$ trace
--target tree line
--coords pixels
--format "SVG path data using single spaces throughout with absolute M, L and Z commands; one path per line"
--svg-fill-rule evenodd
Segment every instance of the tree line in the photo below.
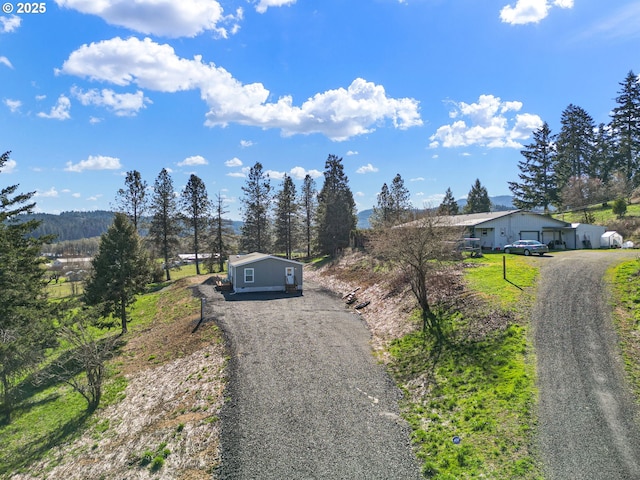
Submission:
M 509 187 L 514 196 L 514 203 L 518 208 L 529 209 L 540 208 L 547 212 L 553 207 L 562 210 L 583 208 L 587 205 L 617 199 L 617 203 L 629 202 L 640 186 L 640 85 L 637 74 L 629 70 L 615 98 L 615 106 L 611 111 L 609 122 L 596 125 L 594 120 L 585 109 L 571 103 L 561 114 L 561 129 L 554 135 L 546 121 L 533 135 L 533 141 L 524 147 L 518 166 L 520 171 L 517 181 L 509 182 Z

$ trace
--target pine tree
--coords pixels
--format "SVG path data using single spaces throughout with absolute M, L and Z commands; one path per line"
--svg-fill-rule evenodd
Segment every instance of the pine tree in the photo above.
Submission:
M 0 189 L 0 391 L 1 395 L 0 413 L 4 414 L 4 420 L 9 423 L 16 400 L 16 385 L 30 369 L 34 367 L 43 359 L 46 348 L 52 347 L 54 335 L 50 305 L 47 300 L 42 265 L 44 261 L 41 256 L 42 244 L 52 239 L 48 237 L 35 238 L 31 235 L 40 222 L 35 220 L 17 221 L 17 215 L 31 213 L 36 204 L 30 202 L 35 192 L 23 194 L 16 194 L 17 184 Z M 8 162 L 10 151 L 0 155 L 0 170 Z
M 330 154 L 325 164 L 324 179 L 324 184 L 318 196 L 317 225 L 319 249 L 322 253 L 334 255 L 341 249 L 349 246 L 350 234 L 356 227 L 355 204 L 352 193 L 348 185 L 348 179 L 344 172 L 342 159 Z
M 224 269 L 224 263 L 227 257 L 229 248 L 227 239 L 232 235 L 230 226 L 231 224 L 230 220 L 223 218 L 228 212 L 227 207 L 224 202 L 224 198 L 218 193 L 215 197 L 213 204 L 212 232 L 211 237 L 212 241 L 210 250 L 217 257 L 218 271 L 222 272 Z M 213 255 L 209 267 L 212 271 L 215 260 Z
M 486 188 L 480 184 L 479 178 L 476 181 L 469 192 L 466 205 L 464 207 L 464 213 L 468 214 L 489 212 L 491 208 L 491 203 Z
M 595 140 L 594 136 L 595 126 L 593 119 L 585 110 L 578 106 L 571 104 L 562 112 L 561 121 L 561 129 L 556 142 L 556 164 L 555 171 L 557 178 L 558 189 L 562 189 L 571 177 L 581 177 L 594 170 L 592 163 L 595 159 Z
M 92 271 L 85 287 L 84 297 L 87 304 L 98 306 L 100 312 L 103 317 L 120 317 L 122 334 L 127 333 L 127 308 L 136 300 L 136 295 L 143 292 L 146 285 L 150 279 L 150 264 L 134 226 L 125 214 L 119 212 L 115 215 L 113 223 L 105 234 L 101 238 L 99 251 L 92 261 Z
M 285 174 L 283 181 L 281 190 L 277 193 L 275 199 L 276 203 L 275 224 L 275 246 L 278 251 L 285 251 L 286 258 L 290 259 L 299 236 L 299 211 L 300 207 L 297 201 L 297 194 L 295 186 L 290 176 Z
M 172 180 L 167 170 L 163 168 L 156 179 L 154 186 L 154 192 L 151 205 L 152 218 L 149 235 L 155 247 L 160 253 L 164 261 L 164 268 L 167 282 L 170 280 L 170 262 L 176 252 L 179 242 L 180 227 L 178 215 L 177 203 L 174 191 Z
M 306 244 L 307 258 L 311 258 L 311 252 L 314 236 L 314 231 L 317 203 L 317 193 L 315 181 L 308 173 L 304 179 L 302 189 L 300 202 L 303 213 L 303 225 L 305 242 Z
M 393 178 L 391 185 L 390 192 L 392 211 L 392 224 L 396 225 L 407 221 L 411 210 L 410 194 L 408 189 L 404 186 L 404 181 L 399 173 Z
M 438 209 L 438 215 L 457 215 L 459 212 L 459 206 L 454 197 L 450 188 L 447 188 L 444 198 Z
M 621 89 L 615 100 L 618 106 L 613 109 L 612 114 L 611 126 L 614 132 L 617 148 L 617 159 L 618 169 L 631 181 L 631 185 L 636 188 L 640 183 L 640 83 L 636 75 L 630 70 L 624 82 L 620 83 Z
M 533 142 L 520 151 L 525 160 L 520 160 L 518 164 L 520 171 L 519 176 L 519 182 L 508 182 L 509 188 L 514 196 L 514 204 L 517 208 L 529 210 L 542 207 L 547 213 L 550 205 L 558 205 L 560 201 L 555 173 L 556 155 L 554 144 L 555 140 L 546 121 L 540 128 L 533 133 Z
M 148 208 L 148 200 L 146 196 L 147 183 L 142 180 L 140 172 L 133 170 L 126 173 L 124 189 L 119 189 L 117 193 L 117 200 L 118 210 L 128 215 L 137 231 L 138 230 L 140 218 Z
M 200 268 L 199 253 L 204 241 L 204 237 L 206 233 L 209 219 L 210 204 L 204 182 L 196 174 L 191 174 L 189 179 L 182 193 L 182 208 L 185 216 L 185 220 L 192 234 L 192 248 L 195 255 L 196 274 L 200 275 Z
M 393 210 L 392 198 L 387 183 L 383 183 L 381 190 L 377 195 L 377 204 L 373 207 L 373 212 L 370 218 L 370 223 L 373 228 L 383 228 L 392 224 L 392 208 Z
M 263 172 L 263 165 L 258 161 L 250 170 L 248 175 L 246 184 L 242 187 L 244 194 L 242 201 L 244 205 L 243 212 L 243 220 L 241 245 L 243 249 L 248 252 L 258 252 L 267 253 L 270 246 L 269 222 L 270 206 L 272 198 L 271 193 L 272 188 L 270 182 L 269 175 Z

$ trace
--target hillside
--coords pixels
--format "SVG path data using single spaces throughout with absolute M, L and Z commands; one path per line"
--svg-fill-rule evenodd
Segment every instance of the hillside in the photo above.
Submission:
M 54 241 L 58 242 L 78 240 L 89 238 L 98 237 L 105 233 L 113 220 L 114 212 L 112 211 L 97 210 L 84 212 L 76 211 L 63 212 L 59 214 L 37 213 L 20 215 L 17 220 L 21 221 L 37 220 L 42 223 L 34 231 L 32 235 L 35 237 L 46 235 L 54 235 Z M 235 234 L 240 233 L 242 222 L 238 221 L 232 221 L 231 224 Z M 143 225 L 151 221 L 151 217 L 142 217 L 141 221 Z M 143 227 L 140 233 L 144 236 L 147 232 Z

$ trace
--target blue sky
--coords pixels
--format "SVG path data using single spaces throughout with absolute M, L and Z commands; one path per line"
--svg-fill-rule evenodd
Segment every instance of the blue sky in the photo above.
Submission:
M 0 173 L 0 186 L 20 183 L 20 191 L 36 191 L 37 211 L 56 213 L 69 210 L 109 209 L 127 171 L 137 169 L 151 186 L 162 167 L 170 169 L 176 190 L 181 190 L 192 172 L 204 179 L 210 197 L 223 194 L 233 218 L 238 219 L 246 171 L 259 160 L 278 189 L 285 172 L 299 183 L 306 173 L 317 176 L 318 188 L 327 155 L 342 156 L 359 211 L 373 207 L 381 185 L 401 173 L 416 207 L 439 204 L 448 187 L 458 199 L 466 196 L 477 177 L 492 196 L 509 194 L 507 182 L 517 179 L 521 146 L 530 142 L 531 133 L 546 120 L 557 133 L 562 112 L 571 102 L 587 110 L 597 123 L 607 122 L 620 84 L 630 69 L 640 74 L 640 1 L 562 0 L 141 0 L 51 0 L 41 3 L 4 2 L 0 16 L 0 151 L 12 150 L 11 160 Z

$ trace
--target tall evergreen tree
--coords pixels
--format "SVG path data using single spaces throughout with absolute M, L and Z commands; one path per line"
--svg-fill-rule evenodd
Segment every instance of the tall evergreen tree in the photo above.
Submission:
M 392 223 L 395 225 L 402 223 L 408 220 L 409 214 L 411 210 L 410 194 L 408 189 L 405 186 L 404 181 L 399 173 L 393 178 L 390 189 L 390 194 L 392 205 Z
M 117 204 L 119 211 L 127 214 L 133 223 L 138 231 L 140 218 L 148 208 L 148 197 L 146 196 L 147 184 L 141 177 L 140 171 L 133 170 L 126 173 L 125 182 L 125 188 L 118 189 L 117 196 Z
M 170 263 L 176 252 L 179 243 L 180 225 L 178 215 L 178 209 L 172 180 L 167 170 L 163 168 L 156 179 L 154 186 L 154 192 L 151 204 L 152 219 L 149 234 L 156 249 L 157 249 L 164 260 L 164 268 L 167 282 L 171 279 L 170 274 Z
M 521 152 L 524 159 L 519 161 L 518 165 L 520 170 L 519 176 L 519 182 L 508 182 L 509 188 L 514 196 L 513 204 L 518 208 L 529 210 L 541 207 L 548 213 L 550 205 L 559 205 L 559 193 L 555 171 L 556 159 L 555 140 L 546 121 L 540 128 L 533 133 L 533 142 L 526 146 Z
M 295 186 L 290 176 L 285 174 L 283 181 L 281 190 L 276 194 L 275 233 L 275 246 L 278 251 L 285 251 L 286 258 L 290 259 L 299 237 L 299 212 L 300 206 L 297 200 L 297 194 Z
M 370 223 L 373 228 L 383 228 L 392 224 L 392 218 L 393 202 L 387 183 L 383 183 L 381 190 L 377 195 L 377 204 L 373 207 L 373 212 L 370 218 Z
M 307 258 L 311 258 L 311 252 L 314 236 L 314 230 L 317 202 L 317 191 L 315 181 L 308 173 L 304 179 L 301 194 L 300 202 L 303 213 L 303 221 L 304 237 L 306 245 Z
M 611 126 L 616 140 L 618 169 L 630 180 L 634 188 L 640 185 L 640 83 L 633 71 L 629 71 L 624 81 L 620 83 L 621 89 L 615 100 L 617 105 L 612 112 Z
M 595 140 L 594 136 L 595 124 L 591 116 L 581 107 L 571 104 L 562 112 L 561 121 L 561 129 L 556 141 L 556 163 L 555 172 L 559 189 L 563 188 L 571 177 L 582 177 L 595 169 L 592 164 L 595 160 Z
M 469 192 L 466 205 L 464 207 L 463 211 L 468 214 L 489 212 L 491 208 L 491 203 L 488 194 L 487 189 L 480 183 L 479 179 L 476 179 Z
M 263 171 L 262 163 L 258 162 L 250 169 L 246 183 L 242 188 L 244 195 L 242 201 L 244 205 L 243 210 L 243 220 L 241 245 L 243 249 L 248 252 L 258 252 L 267 253 L 270 246 L 270 234 L 269 230 L 270 214 L 270 205 L 272 200 L 270 179 L 268 174 Z
M 47 299 L 43 274 L 41 251 L 43 243 L 52 239 L 45 237 L 36 238 L 31 235 L 40 222 L 33 220 L 24 222 L 16 221 L 18 215 L 30 213 L 36 205 L 30 201 L 35 193 L 15 194 L 19 185 L 13 185 L 0 189 L 0 395 L 0 411 L 6 422 L 10 421 L 13 408 L 17 399 L 16 384 L 26 373 L 43 359 L 46 348 L 53 346 L 52 341 L 54 337 L 49 303 Z M 0 172 L 8 161 L 10 152 L 6 152 L 0 155 Z
M 459 206 L 454 197 L 450 188 L 447 188 L 444 199 L 443 200 L 438 208 L 438 215 L 457 215 L 459 212 Z
M 196 174 L 191 174 L 189 179 L 182 193 L 182 207 L 186 222 L 192 235 L 192 246 L 195 256 L 196 274 L 200 275 L 200 266 L 199 255 L 206 233 L 209 219 L 210 207 L 210 203 L 204 182 Z
M 143 292 L 146 285 L 150 279 L 150 263 L 133 224 L 125 214 L 119 212 L 115 215 L 113 223 L 109 229 L 101 238 L 99 251 L 92 261 L 92 271 L 85 286 L 84 298 L 87 304 L 97 306 L 103 318 L 112 315 L 120 318 L 122 334 L 127 333 L 127 308 L 136 300 L 136 295 Z
M 324 179 L 324 184 L 318 196 L 317 225 L 319 249 L 322 253 L 334 255 L 341 249 L 349 246 L 350 234 L 356 227 L 355 202 L 348 184 L 348 179 L 344 172 L 342 159 L 330 154 L 325 164 Z
M 592 161 L 590 165 L 590 170 L 586 173 L 592 178 L 600 178 L 606 187 L 608 187 L 617 168 L 616 162 L 615 143 L 610 126 L 600 123 L 594 133 L 594 149 Z
M 211 251 L 217 259 L 218 271 L 222 272 L 224 269 L 224 263 L 228 255 L 229 245 L 228 239 L 231 235 L 231 221 L 224 217 L 228 212 L 227 207 L 222 196 L 218 192 L 213 202 L 213 211 L 211 243 Z M 212 256 L 211 268 L 215 263 Z

